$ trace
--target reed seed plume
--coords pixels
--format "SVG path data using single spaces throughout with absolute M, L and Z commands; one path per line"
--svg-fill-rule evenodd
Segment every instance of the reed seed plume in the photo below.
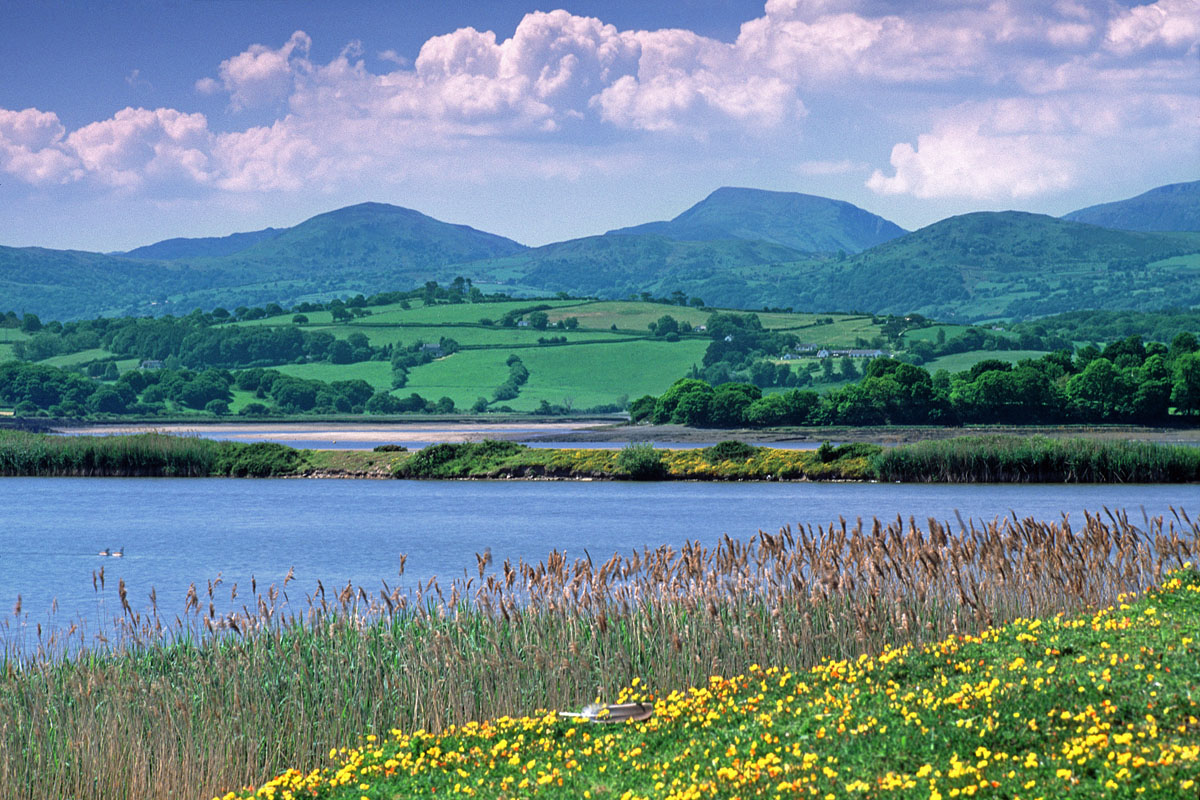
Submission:
M 5 648 L 0 676 L 0 784 L 21 798 L 203 798 L 297 764 L 319 764 L 329 750 L 366 732 L 421 728 L 434 731 L 476 719 L 529 713 L 539 708 L 572 709 L 616 693 L 636 676 L 658 687 L 700 686 L 712 674 L 739 674 L 754 662 L 802 669 L 822 661 L 975 631 L 1015 618 L 1067 613 L 1114 602 L 1121 593 L 1141 591 L 1158 581 L 1165 571 L 1200 556 L 1200 526 L 1179 509 L 1167 517 L 1132 521 L 1119 511 L 1087 514 L 1083 520 L 1040 521 L 1015 515 L 991 521 L 859 520 L 789 527 L 751 537 L 636 550 L 600 561 L 555 550 L 539 561 L 496 562 L 486 550 L 460 579 L 397 586 L 328 588 L 318 581 L 303 605 L 291 603 L 278 585 L 222 588 L 220 575 L 203 589 L 187 588 L 181 613 L 163 616 L 156 598 L 145 611 L 134 607 L 124 582 L 117 584 L 122 613 L 116 620 L 34 629 L 20 604 L 0 626 Z M 93 579 L 98 595 L 105 592 L 102 572 Z M 227 596 L 237 610 L 217 610 Z

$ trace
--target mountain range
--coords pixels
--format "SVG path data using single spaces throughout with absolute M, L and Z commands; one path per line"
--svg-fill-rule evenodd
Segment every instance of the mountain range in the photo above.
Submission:
M 946 319 L 1024 318 L 1084 308 L 1156 308 L 1200 304 L 1200 181 L 1161 187 L 1134 198 L 1075 211 L 1061 218 L 1018 212 L 980 212 L 953 217 L 912 232 L 848 203 L 812 195 L 728 187 L 719 189 L 677 217 L 535 248 L 466 226 L 446 223 L 412 210 L 379 203 L 364 203 L 319 215 L 292 227 L 198 239 L 171 239 L 117 254 L 0 247 L 0 307 L 60 320 L 95 315 L 185 313 L 197 307 L 253 305 L 409 288 L 462 275 L 484 288 L 518 294 L 565 292 L 614 298 L 681 291 L 713 305 L 748 308 L 785 307 L 808 310 L 860 310 L 884 313 L 917 312 Z

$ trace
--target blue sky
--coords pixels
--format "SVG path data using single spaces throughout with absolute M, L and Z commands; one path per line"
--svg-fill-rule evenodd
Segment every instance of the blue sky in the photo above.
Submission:
M 7 0 L 0 17 L 0 161 L 0 243 L 115 251 L 177 235 L 200 236 L 294 224 L 315 213 L 366 200 L 389 202 L 536 244 L 675 215 L 721 184 L 799 191 L 845 199 L 911 228 L 971 210 L 1012 208 L 1055 214 L 1200 176 L 1200 0 L 1118 3 L 1096 0 L 941 2 L 818 0 L 627 2 L 600 0 L 561 3 L 208 0 L 193 2 L 62 2 Z

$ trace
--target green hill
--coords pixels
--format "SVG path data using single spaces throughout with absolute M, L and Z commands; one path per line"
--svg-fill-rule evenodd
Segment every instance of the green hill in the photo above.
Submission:
M 326 296 L 340 292 L 370 292 L 416 286 L 430 279 L 449 279 L 452 264 L 519 253 L 527 248 L 513 241 L 464 226 L 445 223 L 411 210 L 378 203 L 366 203 L 319 215 L 229 255 L 218 257 L 190 257 L 167 261 L 35 248 L 0 248 L 0 284 L 5 307 L 63 319 L 106 313 L 144 314 L 177 309 L 185 313 L 196 307 L 254 305 L 269 302 L 291 302 L 313 295 Z M 236 246 L 235 236 L 219 241 L 196 240 L 168 248 L 165 243 L 138 249 L 143 253 L 198 252 Z
M 797 294 L 793 304 L 799 308 L 855 308 L 896 313 L 915 311 L 940 318 L 977 320 L 998 317 L 1030 317 L 1088 308 L 1147 310 L 1200 302 L 1200 235 L 1117 231 L 1023 212 L 979 212 L 947 219 L 839 262 L 824 262 L 788 283 Z
M 121 253 L 112 253 L 109 255 L 150 260 L 171 260 L 196 258 L 220 257 L 234 254 L 246 249 L 261 241 L 272 238 L 280 233 L 282 229 L 268 228 L 259 231 L 236 233 L 222 237 L 182 238 L 172 238 Z
M 670 221 L 661 221 L 610 231 L 607 235 L 652 234 L 683 241 L 706 241 L 726 239 L 761 240 L 804 252 L 857 252 L 905 234 L 905 230 L 887 220 L 848 203 L 814 195 L 743 188 L 723 187 Z
M 140 313 L 149 313 L 154 308 L 151 304 L 177 288 L 193 284 L 184 276 L 188 270 L 175 266 L 79 251 L 63 251 L 40 248 L 0 247 L 0 310 L 34 313 L 44 318 L 67 319 L 110 313 L 125 313 L 135 301 Z M 193 276 L 201 281 L 204 276 Z
M 1086 223 L 1114 229 L 1149 232 L 1154 231 L 1200 231 L 1200 180 L 1159 187 L 1129 199 L 1092 206 L 1069 213 L 1062 218 L 1067 220 Z
M 623 298 L 643 291 L 662 296 L 679 289 L 690 295 L 699 295 L 711 303 L 729 303 L 725 292 L 718 301 L 700 291 L 728 280 L 734 268 L 766 269 L 768 265 L 794 261 L 803 257 L 798 251 L 772 243 L 734 239 L 715 241 L 676 241 L 659 235 L 604 235 L 565 241 L 529 250 L 514 256 L 458 266 L 461 274 L 508 284 L 532 287 L 545 292 L 565 291 L 608 298 Z M 734 288 L 739 295 L 737 304 L 759 300 L 762 294 L 742 292 L 744 281 L 733 278 Z

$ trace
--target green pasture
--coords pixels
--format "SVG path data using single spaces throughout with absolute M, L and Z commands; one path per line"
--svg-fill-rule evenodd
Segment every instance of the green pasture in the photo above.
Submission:
M 526 347 L 538 345 L 538 338 L 564 337 L 571 341 L 606 339 L 613 341 L 627 341 L 631 337 L 606 331 L 591 331 L 537 330 L 530 328 L 511 328 L 495 326 L 462 325 L 428 326 L 372 326 L 352 324 L 324 327 L 310 327 L 309 331 L 326 331 L 341 339 L 345 339 L 352 333 L 363 333 L 374 347 L 386 344 L 396 344 L 411 345 L 419 340 L 426 343 L 437 343 L 443 337 L 451 338 L 465 346 L 509 346 Z
M 523 349 L 515 351 L 531 374 L 516 399 L 501 402 L 523 412 L 535 410 L 542 399 L 554 404 L 565 404 L 569 398 L 576 409 L 617 402 L 623 396 L 631 399 L 647 394 L 660 394 L 702 358 L 707 342 L 698 339 L 674 342 L 638 340 L 623 342 Z M 511 352 L 500 350 L 461 351 L 410 371 L 408 383 L 397 394 L 416 392 L 429 399 L 450 396 L 460 408 L 470 406 L 480 395 L 490 400 L 496 387 L 508 378 L 508 368 L 505 362 Z
M 302 313 L 289 311 L 281 315 L 277 315 L 255 320 L 248 320 L 232 323 L 238 326 L 265 326 L 276 327 L 293 325 L 292 320 L 296 313 Z M 332 313 L 327 311 L 313 311 L 309 312 L 301 312 L 307 317 L 310 325 L 328 325 L 333 324 Z
M 944 356 L 926 363 L 922 366 L 931 373 L 944 369 L 952 373 L 968 370 L 977 363 L 984 360 L 999 360 L 1014 364 L 1024 359 L 1036 359 L 1046 355 L 1048 351 L 1032 350 L 1008 350 L 1004 351 L 971 351 Z
M 834 324 L 821 325 L 793 332 L 802 342 L 810 342 L 824 347 L 843 348 L 853 348 L 858 346 L 858 339 L 870 340 L 880 335 L 880 326 L 873 323 L 871 317 L 834 316 Z M 833 315 L 822 315 L 828 317 Z
M 902 338 L 906 341 L 923 341 L 936 342 L 939 331 L 944 331 L 946 340 L 953 339 L 967 330 L 972 326 L 947 324 L 941 324 L 924 328 L 912 329 L 905 332 Z
M 94 348 L 73 353 L 55 356 L 44 360 L 39 363 L 62 368 L 69 367 L 88 362 L 112 357 L 113 353 L 102 348 Z M 136 359 L 131 362 L 136 365 Z
M 578 306 L 582 302 L 578 300 L 555 300 L 532 299 L 489 303 L 464 303 L 423 307 L 416 304 L 406 311 L 398 306 L 388 306 L 372 309 L 372 315 L 356 320 L 361 323 L 451 324 L 458 323 L 478 323 L 481 318 L 489 318 L 497 322 L 508 312 L 532 307 L 538 305 L 545 305 L 557 308 L 565 306 Z M 312 322 L 317 321 L 310 315 Z
M 277 368 L 281 373 L 295 377 L 328 382 L 361 379 L 366 381 L 378 390 L 390 390 L 392 377 L 390 362 L 383 361 L 366 361 L 350 364 L 334 364 L 325 362 L 285 365 Z
M 504 363 L 510 353 L 503 350 L 481 350 L 477 351 L 462 351 L 410 370 L 407 384 L 393 393 L 402 397 L 415 392 L 429 400 L 436 400 L 444 396 L 450 397 L 459 409 L 469 409 L 480 395 L 490 400 L 495 389 L 508 378 L 510 368 Z M 516 408 L 516 400 L 505 402 Z M 390 387 L 390 370 L 387 375 L 387 383 Z M 526 351 L 520 351 L 523 358 Z
M 619 330 L 647 331 L 648 325 L 667 314 L 681 322 L 687 322 L 690 327 L 703 326 L 714 309 L 708 309 L 633 301 L 595 301 L 547 312 L 552 323 L 572 316 L 578 318 L 582 328 L 609 329 L 615 324 Z M 846 319 L 845 315 L 798 313 L 782 313 L 736 310 L 732 313 L 756 313 L 765 329 L 787 329 L 812 325 L 819 319 L 832 316 L 835 320 Z
M 582 408 L 615 402 L 624 395 L 633 400 L 645 394 L 661 394 L 676 380 L 685 375 L 692 365 L 701 363 L 708 342 L 703 340 L 683 340 L 678 342 L 649 341 L 526 350 L 518 353 L 531 374 L 518 399 L 508 404 L 520 410 L 533 410 L 543 398 L 550 403 L 565 404 L 565 398 L 573 398 L 573 407 Z

